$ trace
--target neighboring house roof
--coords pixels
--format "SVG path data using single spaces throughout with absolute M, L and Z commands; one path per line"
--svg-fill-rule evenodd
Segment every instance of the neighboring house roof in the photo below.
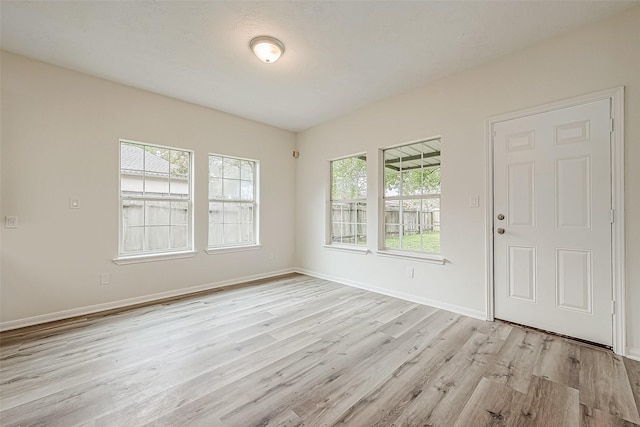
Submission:
M 144 171 L 148 174 L 168 174 L 170 171 L 170 163 L 152 153 L 146 151 L 139 146 L 133 145 L 121 144 L 121 168 L 123 172 L 136 175 L 140 174 Z

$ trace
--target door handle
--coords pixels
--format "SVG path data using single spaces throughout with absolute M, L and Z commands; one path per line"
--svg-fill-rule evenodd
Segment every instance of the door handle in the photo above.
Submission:
M 505 233 L 505 229 L 503 228 L 498 228 L 497 231 L 498 234 L 503 234 Z

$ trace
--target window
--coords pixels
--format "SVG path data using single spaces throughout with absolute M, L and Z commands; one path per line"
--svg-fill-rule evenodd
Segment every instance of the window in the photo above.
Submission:
M 208 242 L 209 248 L 215 248 L 256 245 L 258 244 L 257 212 L 258 208 L 257 203 L 258 162 L 254 160 L 243 159 L 211 154 L 209 158 L 209 233 Z
M 192 188 L 191 184 L 192 156 L 191 151 L 120 140 L 120 256 L 129 256 L 175 252 L 192 250 Z
M 384 249 L 422 252 L 436 254 L 440 252 L 440 150 L 441 142 L 439 138 L 383 150 L 384 166 Z
M 331 232 L 331 244 L 338 244 L 366 245 L 367 232 L 366 228 L 367 164 L 365 155 L 360 155 L 337 160 L 331 161 L 331 190 L 330 211 L 331 222 L 330 226 Z

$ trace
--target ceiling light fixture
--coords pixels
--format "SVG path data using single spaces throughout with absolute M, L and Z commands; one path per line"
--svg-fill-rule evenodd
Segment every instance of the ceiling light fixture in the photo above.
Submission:
M 250 40 L 250 47 L 254 53 L 262 62 L 269 63 L 276 62 L 284 52 L 284 45 L 278 40 L 269 36 L 260 36 Z

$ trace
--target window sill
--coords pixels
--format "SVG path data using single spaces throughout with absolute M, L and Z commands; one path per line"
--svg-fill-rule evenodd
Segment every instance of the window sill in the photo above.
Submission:
M 365 255 L 372 252 L 367 248 L 365 247 L 352 246 L 340 245 L 330 244 L 326 244 L 322 246 L 328 249 L 345 252 L 356 253 L 358 254 Z
M 112 260 L 115 264 L 120 265 L 124 265 L 140 263 L 161 261 L 168 260 L 188 258 L 196 257 L 197 251 L 184 251 L 182 252 L 165 253 L 155 254 L 150 254 L 131 256 L 124 256 L 115 258 Z
M 204 251 L 208 254 L 213 255 L 227 253 L 242 252 L 244 251 L 257 250 L 262 248 L 262 245 L 258 244 L 257 245 L 235 246 L 225 247 L 213 248 L 209 248 Z
M 388 250 L 376 250 L 377 255 L 386 257 L 401 258 L 405 259 L 407 258 L 437 264 L 443 265 L 445 263 L 445 259 L 443 256 L 436 254 L 419 253 L 411 252 L 398 251 Z

